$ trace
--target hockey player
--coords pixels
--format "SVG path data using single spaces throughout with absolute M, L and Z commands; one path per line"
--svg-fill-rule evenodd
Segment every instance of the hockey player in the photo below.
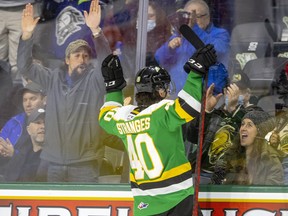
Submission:
M 184 67 L 188 74 L 187 80 L 183 90 L 179 92 L 177 100 L 169 100 L 165 99 L 169 92 L 170 77 L 168 73 L 165 69 L 155 66 L 145 67 L 137 73 L 135 81 L 137 92 L 135 98 L 138 106 L 130 105 L 122 106 L 123 102 L 122 90 L 126 84 L 119 59 L 114 55 L 108 55 L 102 64 L 102 74 L 104 78 L 106 87 L 106 101 L 100 111 L 99 119 L 100 125 L 109 133 L 116 135 L 122 139 L 129 156 L 130 164 L 130 174 L 131 188 L 134 198 L 134 216 L 143 215 L 172 215 L 191 216 L 193 207 L 193 195 L 194 191 L 193 184 L 191 166 L 185 155 L 182 134 L 182 125 L 190 121 L 199 115 L 201 109 L 202 87 L 202 77 L 208 70 L 208 68 L 216 62 L 216 56 L 214 48 L 211 44 L 206 46 L 198 50 L 189 60 Z

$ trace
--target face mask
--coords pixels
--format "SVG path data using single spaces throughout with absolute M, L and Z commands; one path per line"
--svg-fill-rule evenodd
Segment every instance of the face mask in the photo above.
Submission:
M 238 105 L 244 105 L 244 96 L 243 95 L 239 95 L 238 100 Z M 228 97 L 229 96 L 225 96 L 225 104 L 227 108 L 229 103 Z
M 154 20 L 148 20 L 147 25 L 147 32 L 151 31 L 152 30 L 156 27 L 156 21 Z M 136 29 L 138 29 L 138 20 L 136 23 Z
M 244 105 L 244 96 L 243 95 L 239 95 L 238 100 L 238 104 L 240 105 Z
M 228 96 L 225 96 L 225 106 L 228 107 L 229 101 Z
M 147 32 L 148 32 L 154 29 L 156 25 L 156 21 L 154 20 L 148 20 L 147 25 Z

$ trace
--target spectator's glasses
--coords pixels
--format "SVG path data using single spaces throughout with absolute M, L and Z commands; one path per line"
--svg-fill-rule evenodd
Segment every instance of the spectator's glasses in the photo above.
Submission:
M 200 19 L 207 16 L 209 14 L 196 14 L 196 17 L 195 15 L 196 19 Z

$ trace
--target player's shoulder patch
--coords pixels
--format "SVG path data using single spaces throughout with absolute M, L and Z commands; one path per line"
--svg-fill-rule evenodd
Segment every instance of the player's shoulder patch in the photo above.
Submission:
M 146 208 L 150 205 L 148 203 L 140 202 L 138 206 L 138 210 L 139 209 L 141 210 Z

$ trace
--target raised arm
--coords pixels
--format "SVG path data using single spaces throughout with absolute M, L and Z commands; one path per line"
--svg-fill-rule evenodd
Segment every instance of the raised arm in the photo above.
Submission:
M 209 113 L 213 111 L 218 102 L 222 96 L 224 94 L 220 93 L 216 95 L 213 94 L 214 89 L 216 84 L 212 83 L 207 90 L 206 95 L 206 104 L 205 111 Z
M 202 48 L 196 51 L 190 59 L 186 62 L 184 66 L 184 70 L 188 73 L 187 79 L 183 89 L 178 93 L 178 98 L 180 105 L 185 112 L 189 115 L 185 115 L 187 123 L 192 118 L 186 118 L 190 115 L 191 117 L 194 116 L 194 117 L 198 116 L 201 110 L 202 94 L 203 83 L 202 82 L 202 76 L 207 74 L 210 66 L 215 64 L 217 57 L 215 53 L 215 50 L 213 46 L 209 44 Z
M 22 17 L 22 40 L 27 40 L 31 38 L 35 29 L 36 26 L 40 18 L 41 17 L 34 18 L 34 12 L 33 5 L 29 3 L 28 3 L 23 10 Z
M 28 77 L 28 78 L 42 86 L 46 90 L 50 79 L 50 75 L 51 73 L 50 69 L 44 67 L 38 63 L 34 63 L 32 55 L 33 45 L 33 34 L 38 22 L 40 17 L 34 18 L 33 13 L 34 15 L 33 4 L 28 3 L 23 10 L 22 15 L 22 21 L 21 25 L 22 29 L 22 35 L 19 42 L 17 54 L 17 62 L 18 68 L 21 74 Z
M 99 63 L 101 63 L 108 54 L 112 53 L 109 44 L 102 31 L 99 25 L 100 25 L 101 17 L 101 8 L 99 4 L 99 0 L 92 0 L 90 6 L 89 13 L 86 11 L 84 11 L 84 15 L 86 24 L 90 29 L 94 38 L 94 41 L 95 49 L 97 53 L 97 58 Z
M 110 54 L 106 57 L 102 63 L 101 72 L 102 70 L 102 75 L 104 79 L 106 89 L 106 93 L 105 102 L 100 111 L 99 120 L 101 127 L 112 134 L 113 128 L 116 128 L 115 125 L 116 124 L 112 117 L 116 113 L 113 109 L 117 107 L 121 107 L 123 103 L 122 89 L 126 86 L 126 82 L 124 78 L 121 64 L 119 59 L 117 55 Z M 110 113 L 110 117 L 105 117 L 107 113 Z
M 92 33 L 94 36 L 100 33 L 101 29 L 99 26 L 100 25 L 101 17 L 101 8 L 99 4 L 99 0 L 92 0 L 91 3 L 89 11 L 89 13 L 86 11 L 84 11 L 84 15 L 86 24 L 90 29 Z

